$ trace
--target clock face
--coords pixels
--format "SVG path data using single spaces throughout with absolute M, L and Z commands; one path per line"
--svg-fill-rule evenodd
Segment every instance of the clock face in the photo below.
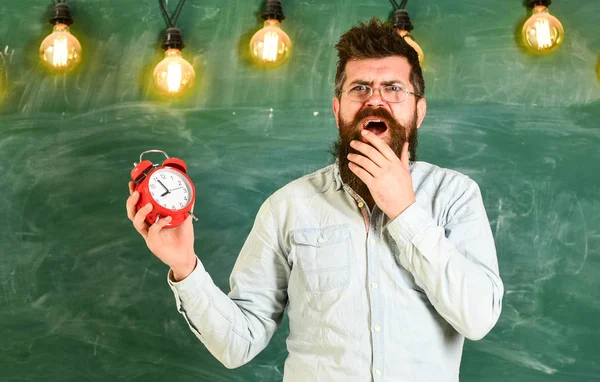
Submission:
M 149 178 L 148 185 L 150 192 L 154 200 L 159 204 L 164 207 L 175 211 L 180 210 L 190 204 L 192 195 L 192 188 L 187 178 L 177 171 L 169 168 L 165 168 L 154 171 Z

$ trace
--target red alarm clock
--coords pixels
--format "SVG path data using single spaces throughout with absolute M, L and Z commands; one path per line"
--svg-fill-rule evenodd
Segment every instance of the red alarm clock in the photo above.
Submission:
M 149 224 L 154 224 L 161 218 L 171 216 L 172 220 L 165 228 L 173 228 L 182 224 L 190 214 L 196 220 L 198 219 L 191 213 L 195 198 L 195 187 L 186 173 L 187 169 L 185 162 L 177 158 L 170 158 L 163 150 L 149 150 L 140 154 L 140 163 L 134 163 L 134 167 L 130 174 L 135 184 L 134 190 L 139 192 L 140 198 L 136 206 L 138 210 L 149 203 L 153 205 L 152 211 L 147 215 L 146 220 Z M 167 158 L 161 165 L 155 164 L 148 160 L 142 160 L 143 155 L 148 153 L 161 153 Z

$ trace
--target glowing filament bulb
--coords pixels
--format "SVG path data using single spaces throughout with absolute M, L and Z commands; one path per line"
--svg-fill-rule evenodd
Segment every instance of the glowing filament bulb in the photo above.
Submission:
M 81 61 L 81 46 L 79 42 L 69 31 L 69 27 L 65 24 L 56 24 L 53 29 L 53 33 L 46 37 L 43 41 L 40 47 L 40 56 L 44 64 L 55 71 L 60 71 L 64 72 L 72 70 Z
M 263 45 L 262 52 L 262 60 L 273 61 L 277 60 L 278 49 L 278 45 L 279 39 L 277 33 L 270 32 L 265 35 L 264 41 Z
M 541 49 L 550 48 L 552 44 L 549 25 L 548 20 L 543 19 L 536 21 L 534 29 L 537 35 L 537 40 L 538 48 Z
M 181 86 L 182 72 L 181 64 L 177 63 L 172 63 L 168 65 L 167 78 L 168 88 L 169 92 L 178 92 Z
M 67 65 L 68 54 L 67 39 L 64 37 L 59 37 L 54 40 L 53 51 L 53 65 L 56 67 L 63 67 Z
M 548 53 L 553 51 L 560 46 L 564 38 L 564 30 L 559 20 L 550 14 L 546 6 L 540 5 L 536 5 L 533 10 L 533 14 L 524 24 L 522 32 L 526 46 L 536 53 Z
M 290 55 L 292 45 L 289 36 L 281 29 L 279 20 L 269 19 L 264 22 L 264 27 L 254 34 L 250 43 L 250 51 L 255 60 L 260 64 L 265 66 L 272 67 L 278 66 L 286 62 Z
M 155 84 L 158 90 L 162 93 L 171 96 L 177 96 L 182 94 L 192 86 L 195 78 L 195 72 L 191 64 L 183 58 L 180 49 L 170 48 L 165 51 L 165 57 L 156 67 L 153 74 Z

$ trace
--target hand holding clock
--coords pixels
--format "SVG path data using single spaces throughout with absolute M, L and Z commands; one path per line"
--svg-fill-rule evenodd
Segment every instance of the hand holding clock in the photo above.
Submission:
M 174 228 L 167 229 L 163 228 L 171 221 L 170 217 L 161 218 L 155 223 L 151 225 L 146 221 L 146 217 L 152 210 L 152 204 L 148 204 L 140 209 L 136 213 L 136 204 L 138 203 L 140 196 L 138 192 L 134 192 L 134 183 L 129 181 L 129 189 L 130 195 L 126 202 L 126 206 L 128 218 L 132 221 L 135 228 L 142 236 L 151 252 L 164 263 L 173 269 L 173 275 L 176 281 L 182 280 L 186 277 L 195 269 L 197 258 L 194 252 L 194 235 L 192 221 L 191 215 L 181 225 Z

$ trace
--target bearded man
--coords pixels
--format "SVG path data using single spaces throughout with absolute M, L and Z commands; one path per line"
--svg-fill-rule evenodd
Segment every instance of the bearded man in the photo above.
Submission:
M 168 217 L 149 226 L 144 220 L 151 208 L 134 209 L 140 195 L 133 193 L 126 202 L 128 215 L 153 254 L 169 266 L 168 282 L 174 292 L 179 312 L 184 316 L 191 330 L 218 360 L 231 369 L 245 364 L 266 347 L 287 311 L 290 326 L 283 380 L 287 382 L 326 381 L 391 381 L 422 382 L 458 381 L 464 339 L 479 340 L 491 330 L 500 315 L 503 292 L 491 230 L 478 185 L 466 175 L 416 160 L 417 132 L 426 114 L 425 88 L 417 53 L 387 24 L 374 20 L 349 29 L 335 46 L 339 54 L 333 108 L 340 136 L 333 149 L 335 163 L 290 183 L 271 195 L 260 209 L 230 277 L 231 290 L 227 296 L 214 283 L 194 251 L 194 234 L 190 218 L 178 228 L 166 229 Z

